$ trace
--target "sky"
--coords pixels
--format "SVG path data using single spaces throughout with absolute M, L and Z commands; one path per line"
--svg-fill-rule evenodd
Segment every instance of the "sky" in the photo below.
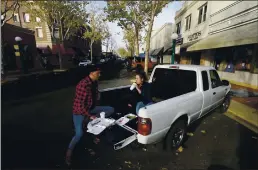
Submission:
M 175 12 L 181 8 L 182 6 L 183 1 L 173 1 L 175 2 L 170 2 L 167 7 L 165 7 L 159 15 L 155 18 L 153 26 L 153 30 L 159 29 L 161 27 L 166 23 L 174 23 Z M 111 32 L 113 38 L 117 45 L 117 48 L 124 47 L 125 49 L 125 44 L 123 41 L 123 34 L 122 30 L 119 26 L 118 27 L 116 22 L 114 23 L 108 22 L 108 26 Z M 104 1 L 95 1 L 94 4 L 101 8 L 103 8 L 106 6 L 106 2 Z M 106 50 L 105 46 L 102 46 L 102 51 L 106 51 Z M 141 50 L 141 47 L 140 48 Z

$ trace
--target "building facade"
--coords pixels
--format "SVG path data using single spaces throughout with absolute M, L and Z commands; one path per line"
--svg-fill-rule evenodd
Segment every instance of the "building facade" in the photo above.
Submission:
M 180 62 L 184 64 L 197 64 L 213 66 L 217 69 L 222 78 L 227 79 L 236 84 L 244 85 L 257 88 L 258 86 L 257 68 L 258 64 L 257 48 L 258 40 L 258 18 L 257 14 L 258 10 L 258 5 L 256 1 L 186 1 L 182 8 L 176 14 L 175 20 L 177 25 L 177 30 L 179 37 L 177 40 L 177 47 L 180 54 L 181 60 Z
M 18 11 L 14 13 L 14 17 L 10 20 L 7 23 L 24 28 L 26 28 L 35 32 L 34 35 L 35 35 L 36 43 L 37 47 L 45 47 L 49 46 L 51 49 L 53 44 L 52 41 L 50 31 L 46 22 L 42 21 L 40 18 L 31 16 L 32 15 L 27 12 L 26 13 L 26 8 L 22 6 L 21 5 Z M 34 20 L 36 21 L 33 21 Z
M 36 46 L 42 53 L 46 52 L 49 56 L 48 59 L 52 65 L 59 66 L 59 60 L 57 56 L 60 50 L 62 57 L 62 65 L 66 68 L 70 68 L 75 66 L 74 60 L 72 59 L 80 60 L 90 55 L 89 40 L 83 39 L 82 37 L 84 28 L 78 29 L 78 33 L 75 35 L 70 37 L 61 44 L 59 45 L 55 42 L 51 36 L 51 33 L 47 23 L 42 20 L 41 18 L 33 16 L 26 11 L 26 7 L 20 5 L 20 7 L 14 14 L 13 18 L 6 23 L 12 25 L 33 31 L 35 38 L 36 42 Z M 93 44 L 93 56 L 99 57 L 101 54 L 101 40 Z M 8 15 L 12 15 L 11 11 Z M 23 39 L 25 37 L 20 37 Z
M 150 45 L 150 55 L 155 56 L 163 55 L 163 63 L 171 63 L 171 56 L 172 40 L 171 36 L 174 31 L 175 27 L 172 23 L 166 23 L 160 28 L 152 33 Z

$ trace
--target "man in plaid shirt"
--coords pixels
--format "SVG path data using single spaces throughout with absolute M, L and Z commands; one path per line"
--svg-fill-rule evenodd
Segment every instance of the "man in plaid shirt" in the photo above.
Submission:
M 106 117 L 109 117 L 113 112 L 114 114 L 114 108 L 107 106 L 96 106 L 97 101 L 101 98 L 100 97 L 98 89 L 98 80 L 100 76 L 100 69 L 96 66 L 91 66 L 90 69 L 90 74 L 79 82 L 76 87 L 76 91 L 73 106 L 73 120 L 75 128 L 75 135 L 71 141 L 68 148 L 66 155 L 66 162 L 69 166 L 71 163 L 71 156 L 74 148 L 79 141 L 83 135 L 83 123 L 85 118 L 96 119 L 94 118 L 99 117 L 100 112 L 105 112 Z

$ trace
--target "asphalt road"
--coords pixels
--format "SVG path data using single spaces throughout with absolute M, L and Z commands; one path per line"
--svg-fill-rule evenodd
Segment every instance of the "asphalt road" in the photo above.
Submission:
M 239 169 L 258 169 L 258 142 L 257 135 L 233 120 L 216 111 L 210 114 L 190 127 L 188 131 L 194 133 L 187 140 L 181 153 L 162 151 L 161 144 L 147 146 L 146 151 L 142 146 L 134 147 L 129 146 L 119 151 L 114 151 L 112 147 L 103 138 L 97 145 L 93 141 L 93 136 L 89 134 L 85 134 L 83 138 L 75 150 L 73 160 L 73 169 L 144 169 L 148 170 L 153 169 L 157 170 L 174 169 L 220 169 L 224 168 Z M 72 112 L 72 103 L 75 87 L 72 87 L 48 93 L 43 94 L 15 102 L 5 103 L 2 107 L 2 168 L 7 169 L 11 168 L 16 169 L 51 169 L 56 168 L 60 169 L 67 168 L 64 164 L 64 157 L 66 149 L 73 135 Z M 105 82 L 102 87 L 108 86 L 109 82 Z

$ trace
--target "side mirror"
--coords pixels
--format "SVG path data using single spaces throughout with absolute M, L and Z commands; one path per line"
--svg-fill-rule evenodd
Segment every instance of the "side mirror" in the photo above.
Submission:
M 222 85 L 225 86 L 229 86 L 229 81 L 225 80 L 222 80 Z

